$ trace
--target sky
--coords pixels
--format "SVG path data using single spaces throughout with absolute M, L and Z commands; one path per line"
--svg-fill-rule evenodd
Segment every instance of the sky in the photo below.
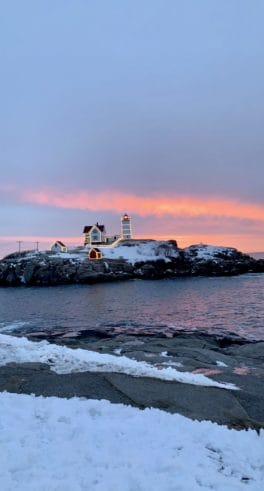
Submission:
M 264 108 L 264 60 L 263 0 L 98 0 L 22 0 L 0 0 L 0 240 L 0 255 L 17 249 L 19 240 L 23 241 L 21 248 L 34 248 L 39 240 L 41 248 L 55 239 L 81 244 L 83 226 L 102 222 L 110 234 L 120 232 L 120 215 L 125 212 L 131 214 L 134 237 L 175 238 L 181 247 L 195 243 L 235 246 L 244 251 L 264 251 L 264 145 L 263 130 Z

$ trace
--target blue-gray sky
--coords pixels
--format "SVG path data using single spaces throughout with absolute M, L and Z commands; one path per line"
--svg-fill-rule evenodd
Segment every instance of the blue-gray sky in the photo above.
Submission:
M 78 236 L 83 225 L 103 220 L 112 232 L 119 224 L 119 215 L 122 208 L 133 215 L 138 234 L 151 233 L 176 236 L 195 235 L 203 240 L 209 234 L 222 235 L 226 242 L 231 235 L 252 237 L 257 249 L 263 244 L 264 204 L 263 128 L 264 108 L 264 4 L 262 0 L 111 0 L 94 1 L 86 0 L 12 0 L 0 2 L 0 64 L 1 68 L 0 117 L 0 163 L 1 167 L 0 194 L 0 223 L 2 236 Z M 177 209 L 178 196 L 190 200 L 189 211 L 164 213 L 145 211 L 141 201 L 126 201 L 124 195 L 156 200 L 168 198 Z M 110 201 L 118 195 L 120 206 L 92 206 L 97 193 L 104 194 Z M 46 203 L 33 196 L 31 191 L 46 193 Z M 204 198 L 209 214 L 196 212 Z M 74 197 L 86 191 L 88 198 L 75 204 Z M 230 207 L 229 217 L 221 213 L 221 202 Z M 240 214 L 233 215 L 232 208 L 238 204 L 242 205 Z M 52 201 L 51 197 L 57 194 L 61 197 L 58 204 Z

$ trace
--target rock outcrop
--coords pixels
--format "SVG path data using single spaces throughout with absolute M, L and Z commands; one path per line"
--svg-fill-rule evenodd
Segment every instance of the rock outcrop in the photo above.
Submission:
M 170 367 L 184 373 L 203 374 L 219 383 L 233 383 L 239 390 L 225 390 L 214 387 L 181 383 L 176 381 L 165 381 L 157 378 L 139 377 L 113 372 L 78 372 L 59 374 L 53 371 L 49 365 L 40 362 L 12 363 L 0 367 L 0 390 L 10 392 L 62 397 L 83 397 L 91 399 L 107 399 L 114 403 L 128 404 L 140 408 L 154 407 L 173 413 L 179 413 L 195 420 L 210 420 L 237 429 L 254 428 L 258 431 L 264 427 L 264 393 L 263 389 L 264 369 L 264 342 L 248 342 L 242 339 L 222 338 L 207 335 L 178 333 L 176 337 L 170 338 L 150 336 L 129 336 L 125 334 L 114 337 L 101 337 L 87 331 L 87 336 L 80 339 L 72 338 L 52 339 L 58 343 L 73 348 L 86 349 L 105 354 L 113 354 L 117 349 L 125 357 L 157 367 L 161 370 Z M 43 338 L 34 336 L 34 340 Z
M 77 253 L 59 254 L 48 252 L 26 252 L 12 254 L 0 261 L 0 286 L 39 285 L 51 285 L 81 283 L 89 283 L 137 278 L 154 279 L 182 276 L 219 276 L 234 275 L 252 272 L 256 273 L 264 272 L 264 259 L 257 260 L 232 248 L 215 247 L 202 245 L 192 246 L 185 249 L 179 249 L 175 241 L 157 242 L 157 248 L 151 241 L 151 250 L 152 256 L 134 255 L 133 262 L 121 254 L 134 244 L 132 240 L 131 243 L 120 246 L 115 258 L 104 257 L 100 260 L 88 260 L 87 251 L 81 250 Z M 139 243 L 135 241 L 137 252 L 140 251 Z

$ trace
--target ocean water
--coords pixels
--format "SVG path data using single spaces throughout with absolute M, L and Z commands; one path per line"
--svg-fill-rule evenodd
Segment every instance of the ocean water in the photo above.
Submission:
M 11 288 L 0 288 L 0 332 L 12 332 L 22 334 L 37 333 L 44 338 L 52 336 L 67 337 L 90 334 L 95 331 L 100 335 L 130 334 L 143 335 L 161 335 L 171 337 L 180 332 L 198 332 L 222 335 L 230 335 L 255 340 L 264 340 L 264 274 L 248 274 L 234 277 L 202 278 L 184 278 L 155 281 L 137 280 L 90 285 L 78 285 L 51 287 Z

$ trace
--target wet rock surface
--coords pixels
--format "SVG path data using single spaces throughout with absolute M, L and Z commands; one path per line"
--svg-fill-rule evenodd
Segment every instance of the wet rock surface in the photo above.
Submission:
M 39 363 L 10 364 L 0 368 L 0 390 L 21 393 L 32 393 L 45 396 L 74 397 L 72 396 L 100 399 L 107 399 L 114 403 L 130 404 L 139 408 L 154 407 L 171 412 L 177 412 L 193 419 L 201 420 L 205 419 L 239 429 L 244 428 L 253 428 L 258 429 L 264 426 L 264 342 L 247 342 L 241 339 L 221 338 L 210 336 L 181 334 L 172 339 L 144 336 L 140 338 L 133 336 L 120 335 L 115 337 L 100 338 L 93 334 L 81 339 L 56 339 L 56 343 L 65 344 L 72 348 L 78 347 L 104 353 L 110 353 L 119 356 L 125 356 L 152 364 L 162 370 L 169 366 L 183 372 L 201 373 L 220 382 L 230 382 L 236 385 L 240 390 L 229 390 L 160 380 L 152 378 L 136 377 L 118 373 L 75 373 L 59 375 L 52 371 L 47 365 Z

